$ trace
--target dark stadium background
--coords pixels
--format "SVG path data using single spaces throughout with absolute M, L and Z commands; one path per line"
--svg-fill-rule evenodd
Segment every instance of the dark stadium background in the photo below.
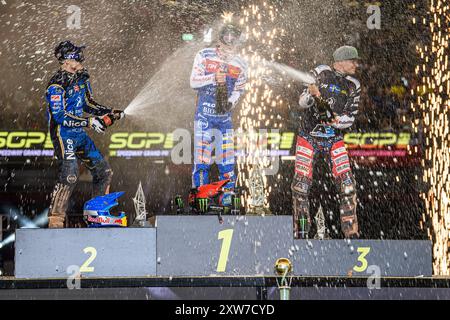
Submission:
M 21 7 L 15 3 L 0 6 L 0 37 L 2 44 L 0 59 L 0 131 L 47 131 L 44 95 L 46 83 L 58 66 L 52 54 L 54 46 L 61 40 L 68 39 L 87 45 L 87 66 L 90 71 L 97 101 L 123 110 L 162 62 L 184 43 L 182 33 L 197 33 L 210 23 L 219 19 L 223 11 L 238 11 L 245 1 L 157 1 L 126 1 L 114 3 L 106 1 L 69 1 L 82 8 L 84 22 L 80 31 L 64 28 L 68 3 L 61 1 L 56 4 L 44 1 L 27 2 Z M 395 1 L 381 1 L 382 14 L 380 30 L 369 30 L 366 25 L 368 2 L 364 1 L 271 1 L 275 6 L 289 13 L 282 22 L 286 30 L 281 48 L 282 62 L 300 70 L 308 70 L 317 64 L 330 64 L 333 50 L 343 44 L 355 45 L 359 50 L 362 64 L 357 76 L 363 85 L 359 116 L 351 132 L 410 132 L 412 119 L 419 117 L 410 109 L 410 102 L 416 99 L 410 92 L 418 83 L 414 70 L 418 60 L 415 48 L 417 44 L 428 41 L 426 29 L 411 23 L 413 16 L 419 16 L 424 4 L 420 1 Z M 421 239 L 426 237 L 419 224 L 422 219 L 423 204 L 418 194 L 427 188 L 420 183 L 421 171 L 419 151 L 410 162 L 375 161 L 370 165 L 359 165 L 354 171 L 358 185 L 365 189 L 358 188 L 358 214 L 363 238 L 382 239 Z M 187 194 L 190 183 L 190 165 L 173 165 L 168 157 L 157 163 L 151 158 L 109 158 L 114 174 L 111 191 L 126 191 L 120 206 L 127 213 L 134 212 L 132 200 L 138 183 L 142 182 L 147 201 L 147 209 L 152 214 L 172 214 L 171 201 L 176 193 Z M 56 179 L 56 165 L 50 158 L 0 157 L 0 203 L 3 210 L 13 207 L 32 219 L 48 207 L 50 194 Z M 291 214 L 290 184 L 293 174 L 293 161 L 285 161 L 281 167 L 281 179 L 269 178 L 269 185 L 275 185 L 269 200 L 271 211 L 275 214 Z M 123 126 L 112 127 L 105 136 L 92 135 L 97 146 L 106 154 L 110 136 L 112 132 L 135 131 L 169 132 L 160 121 L 150 122 L 143 126 L 128 122 Z M 328 186 L 328 192 L 316 183 L 312 191 L 313 207 L 317 208 L 319 201 L 326 210 L 338 212 L 337 203 L 328 199 L 336 194 L 324 170 L 315 170 L 316 178 Z M 295 103 L 301 88 L 276 87 L 276 91 L 283 95 L 288 102 L 286 109 L 278 110 L 288 130 L 296 131 Z M 71 200 L 69 215 L 76 216 L 82 212 L 82 204 L 90 197 L 90 182 L 81 179 Z M 192 129 L 194 104 L 187 116 L 182 114 L 164 114 L 164 105 L 157 111 L 163 117 L 177 117 L 177 127 Z M 3 251 L 3 260 L 11 258 L 12 248 Z M 81 225 L 78 217 L 70 219 L 72 226 Z M 420 133 L 412 136 L 421 149 Z M 7 234 L 13 231 L 15 224 L 12 220 Z M 295 55 L 290 52 L 291 48 L 297 49 Z

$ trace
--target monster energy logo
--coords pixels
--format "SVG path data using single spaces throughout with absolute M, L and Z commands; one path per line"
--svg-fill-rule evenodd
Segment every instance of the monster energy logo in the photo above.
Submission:
M 208 206 L 208 200 L 210 199 L 206 198 L 200 198 L 199 200 L 198 198 L 199 211 L 202 212 L 207 212 Z
M 299 220 L 301 231 L 299 231 L 303 234 L 306 233 L 305 227 L 306 225 L 307 219 L 304 217 L 300 218 Z
M 176 203 L 179 208 L 183 208 L 184 206 L 183 202 L 180 196 L 177 196 L 176 199 Z
M 234 197 L 234 208 L 236 209 L 240 208 L 241 204 L 240 197 Z

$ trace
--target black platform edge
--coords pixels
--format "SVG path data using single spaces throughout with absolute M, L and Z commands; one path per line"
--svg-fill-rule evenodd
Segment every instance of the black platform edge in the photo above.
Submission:
M 202 276 L 200 277 L 129 277 L 87 278 L 82 278 L 80 282 L 82 288 L 116 288 L 139 287 L 277 287 L 277 277 L 273 276 L 223 276 L 219 277 L 213 276 Z M 361 277 L 300 277 L 296 276 L 292 278 L 292 287 L 367 287 L 367 284 L 373 282 L 373 278 Z M 396 287 L 419 288 L 450 288 L 450 278 L 438 277 L 380 277 L 381 287 L 392 288 Z M 67 288 L 67 279 L 19 279 L 12 277 L 0 277 L 0 290 L 21 289 L 60 289 Z

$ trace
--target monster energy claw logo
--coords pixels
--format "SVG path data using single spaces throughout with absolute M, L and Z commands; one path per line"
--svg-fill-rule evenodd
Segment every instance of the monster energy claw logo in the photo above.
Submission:
M 183 208 L 184 207 L 183 202 L 180 196 L 177 196 L 176 199 L 176 203 L 179 208 Z
M 240 208 L 241 204 L 240 203 L 240 197 L 234 197 L 234 205 L 235 209 L 236 209 Z
M 202 212 L 207 212 L 208 206 L 208 200 L 210 199 L 206 198 L 200 198 L 199 200 L 198 198 L 199 211 Z
M 299 220 L 301 231 L 302 234 L 306 233 L 306 232 L 305 228 L 307 219 L 304 217 L 300 218 Z

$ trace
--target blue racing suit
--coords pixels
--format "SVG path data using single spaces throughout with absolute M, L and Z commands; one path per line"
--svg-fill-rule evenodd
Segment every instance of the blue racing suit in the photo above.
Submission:
M 112 173 L 110 166 L 85 131 L 85 127 L 89 127 L 92 119 L 84 117 L 84 112 L 99 116 L 110 113 L 113 109 L 100 105 L 92 99 L 92 91 L 87 71 L 83 70 L 74 74 L 60 70 L 50 79 L 46 92 L 48 122 L 51 139 L 55 150 L 55 157 L 58 161 L 59 169 L 58 181 L 53 192 L 49 213 L 49 227 L 63 227 L 69 199 L 77 181 L 79 173 L 78 160 L 82 161 L 90 171 L 93 177 L 93 196 L 108 193 L 109 185 L 111 181 Z
M 206 48 L 199 51 L 195 58 L 190 79 L 191 87 L 198 91 L 194 125 L 194 149 L 193 186 L 197 187 L 209 183 L 209 171 L 212 164 L 213 151 L 214 149 L 219 172 L 219 180 L 231 179 L 224 187 L 224 191 L 232 191 L 235 185 L 234 162 L 234 148 L 232 114 L 232 110 L 236 105 L 245 88 L 247 67 L 244 61 L 236 55 L 227 59 L 218 48 Z M 220 70 L 226 74 L 226 88 L 228 109 L 223 112 L 219 110 L 217 103 L 217 86 L 215 78 L 216 73 Z

